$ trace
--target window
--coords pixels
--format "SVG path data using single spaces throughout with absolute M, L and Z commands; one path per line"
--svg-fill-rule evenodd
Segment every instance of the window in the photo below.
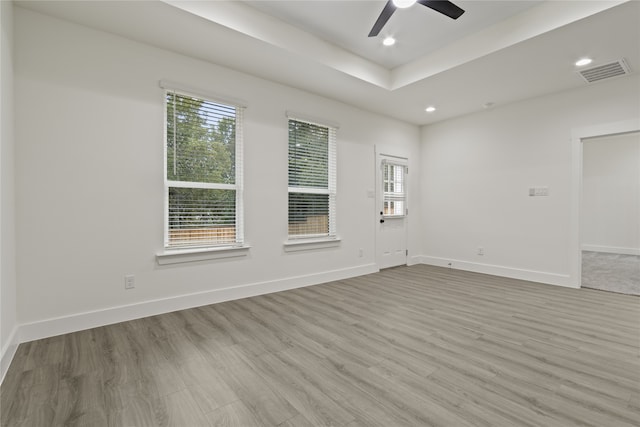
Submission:
M 334 128 L 295 119 L 289 119 L 288 137 L 288 229 L 289 239 L 314 238 L 336 238 L 335 224 L 336 184 L 336 129 Z
M 166 90 L 166 154 L 165 197 L 165 248 L 187 248 L 240 245 L 243 241 L 242 222 L 241 166 L 242 140 L 242 107 L 227 105 L 171 90 Z
M 406 174 L 406 165 L 384 161 L 382 164 L 383 172 L 383 211 L 385 217 L 401 217 L 406 215 L 406 182 L 405 178 Z

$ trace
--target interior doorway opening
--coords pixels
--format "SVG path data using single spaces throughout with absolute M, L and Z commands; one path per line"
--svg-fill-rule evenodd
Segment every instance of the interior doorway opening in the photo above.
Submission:
M 640 131 L 582 139 L 582 192 L 580 237 L 581 241 L 581 287 L 597 289 L 627 294 L 640 295 Z
M 572 177 L 571 198 L 570 229 L 570 272 L 568 285 L 577 288 L 582 287 L 582 249 L 583 241 L 582 230 L 584 221 L 582 204 L 583 178 L 583 144 L 589 139 L 636 133 L 640 132 L 640 117 L 614 122 L 603 123 L 586 127 L 572 129 L 572 162 L 571 173 Z

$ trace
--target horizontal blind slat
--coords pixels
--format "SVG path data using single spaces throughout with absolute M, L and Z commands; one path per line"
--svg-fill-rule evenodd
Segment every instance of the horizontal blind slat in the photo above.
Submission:
M 236 144 L 242 144 L 236 135 L 241 108 L 167 90 L 166 99 L 166 146 L 167 158 L 166 181 L 168 198 L 167 203 L 167 227 L 166 246 L 171 247 L 183 247 L 229 245 L 241 241 L 242 233 L 238 231 L 238 204 L 241 199 L 237 196 L 236 173 Z
M 406 204 L 405 181 L 406 165 L 385 161 L 383 163 L 383 211 L 385 216 L 404 216 L 406 212 L 405 209 Z
M 168 91 L 167 96 L 167 177 L 171 180 L 217 183 L 235 183 L 235 146 L 236 108 Z

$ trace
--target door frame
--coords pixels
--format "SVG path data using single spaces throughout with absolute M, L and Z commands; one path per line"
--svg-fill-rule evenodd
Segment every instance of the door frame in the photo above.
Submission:
M 406 164 L 405 181 L 405 209 L 409 208 L 409 191 L 408 178 L 409 158 L 400 155 L 388 154 L 385 152 L 378 152 L 374 146 L 374 152 L 375 184 L 374 188 L 375 194 L 375 208 L 374 213 L 375 217 L 375 262 L 380 270 L 381 263 L 379 246 L 380 242 L 380 227 L 377 225 L 380 218 L 379 212 L 383 205 L 382 174 L 381 166 L 383 158 L 396 159 L 401 163 Z M 404 224 L 404 236 L 406 248 L 404 266 L 409 264 L 408 248 L 409 244 L 408 210 L 406 214 L 403 218 Z
M 627 120 L 596 125 L 587 127 L 572 129 L 572 170 L 570 238 L 570 287 L 580 288 L 582 283 L 582 245 L 581 228 L 583 219 L 582 214 L 583 166 L 583 141 L 588 139 L 632 133 L 640 131 L 640 119 L 636 118 Z

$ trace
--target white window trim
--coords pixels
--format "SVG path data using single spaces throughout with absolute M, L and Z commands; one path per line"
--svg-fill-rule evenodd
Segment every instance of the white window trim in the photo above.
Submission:
M 156 254 L 156 260 L 159 265 L 164 265 L 220 259 L 242 257 L 246 256 L 250 248 L 247 244 L 240 246 L 227 246 L 185 249 L 168 249 Z
M 243 131 L 245 103 L 236 99 L 218 96 L 199 89 L 195 89 L 184 85 L 161 80 L 159 84 L 163 91 L 163 107 L 164 120 L 163 124 L 164 146 L 163 152 L 164 196 L 164 245 L 163 252 L 157 254 L 156 257 L 159 264 L 170 264 L 179 262 L 198 261 L 202 259 L 211 259 L 228 258 L 231 253 L 250 248 L 244 242 L 244 231 L 243 164 L 244 142 Z M 236 118 L 241 117 L 236 122 L 235 184 L 186 182 L 167 180 L 167 118 L 166 98 L 169 91 L 221 104 L 225 104 L 236 108 Z M 168 247 L 169 237 L 169 187 L 235 190 L 236 198 L 236 242 L 222 245 L 208 245 L 188 247 Z M 171 262 L 164 260 L 182 259 L 187 261 L 179 261 Z M 245 254 L 233 256 L 244 256 Z
M 296 252 L 320 249 L 336 247 L 340 246 L 342 240 L 338 237 L 330 238 L 326 237 L 324 238 L 303 238 L 296 240 L 288 240 L 283 244 L 285 252 Z
M 174 91 L 186 95 L 198 98 L 204 98 L 219 103 L 246 109 L 248 104 L 244 101 L 239 99 L 228 97 L 210 92 L 205 90 L 174 82 L 164 80 L 160 80 L 159 86 L 166 91 Z
M 332 133 L 334 138 L 329 137 L 328 146 L 328 188 L 324 189 L 288 186 L 288 193 L 325 194 L 329 195 L 329 235 L 310 235 L 292 236 L 288 235 L 288 239 L 284 244 L 285 252 L 289 252 L 312 249 L 316 249 L 320 247 L 338 246 L 340 240 L 337 235 L 336 219 L 337 215 L 337 134 L 338 124 L 315 118 L 302 114 L 286 111 L 287 123 L 287 130 L 289 120 L 303 122 L 322 127 L 328 128 L 330 136 Z
M 286 111 L 286 116 L 288 120 L 293 120 L 300 121 L 319 126 L 331 128 L 335 129 L 337 131 L 340 127 L 339 123 L 301 113 L 290 111 Z

